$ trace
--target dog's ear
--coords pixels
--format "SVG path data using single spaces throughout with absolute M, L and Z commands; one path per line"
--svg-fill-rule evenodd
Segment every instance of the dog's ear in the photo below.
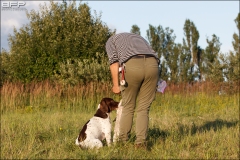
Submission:
M 98 109 L 94 116 L 102 118 L 104 118 L 104 119 L 108 117 L 108 115 L 107 114 L 109 109 L 107 103 L 106 104 L 105 99 L 102 99 L 99 105 L 98 104 Z
M 99 117 L 104 119 L 108 117 L 107 113 L 102 111 L 101 109 L 98 109 L 96 113 L 94 115 L 95 117 Z
M 118 108 L 119 102 L 113 101 L 115 100 L 111 100 L 109 105 L 110 107 L 109 106 L 110 110 L 111 111 L 116 110 Z
M 101 106 L 103 111 L 109 113 L 114 110 L 118 108 L 118 104 L 120 103 L 115 101 L 111 98 L 103 98 L 101 102 Z
M 100 103 L 100 109 L 105 113 L 109 113 L 110 112 L 109 103 L 109 99 L 105 98 L 103 98 Z
M 100 103 L 98 107 L 98 109 L 95 115 L 94 116 L 103 118 L 107 118 L 108 117 L 107 113 L 109 113 L 114 110 L 118 108 L 118 106 L 119 102 L 117 102 L 110 98 L 103 98 Z

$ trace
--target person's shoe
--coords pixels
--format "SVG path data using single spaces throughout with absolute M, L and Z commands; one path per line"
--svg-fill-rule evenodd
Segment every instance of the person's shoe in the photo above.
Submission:
M 140 149 L 147 150 L 147 146 L 146 143 L 138 143 L 136 144 L 135 145 L 135 149 Z

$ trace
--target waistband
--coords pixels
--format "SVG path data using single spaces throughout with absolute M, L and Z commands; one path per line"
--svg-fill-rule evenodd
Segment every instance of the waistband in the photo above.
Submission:
M 132 57 L 130 58 L 132 59 L 145 58 L 156 57 L 153 55 L 136 55 Z

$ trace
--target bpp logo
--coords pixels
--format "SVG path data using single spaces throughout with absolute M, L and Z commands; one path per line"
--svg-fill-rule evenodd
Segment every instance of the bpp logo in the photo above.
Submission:
M 4 1 L 6 2 L 2 2 L 2 8 L 7 8 L 18 7 L 18 8 L 22 6 L 25 6 L 26 3 L 23 1 Z

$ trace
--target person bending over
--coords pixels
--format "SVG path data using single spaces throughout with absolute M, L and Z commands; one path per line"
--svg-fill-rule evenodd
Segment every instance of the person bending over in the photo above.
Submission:
M 128 140 L 128 136 L 132 128 L 134 112 L 136 112 L 136 134 L 135 147 L 142 146 L 146 147 L 146 142 L 149 120 L 149 111 L 151 104 L 155 98 L 157 84 L 159 76 L 159 68 L 158 64 L 159 60 L 157 54 L 151 47 L 145 39 L 139 35 L 131 33 L 120 33 L 114 35 L 109 38 L 106 44 L 106 50 L 108 55 L 113 85 L 112 89 L 113 93 L 117 94 L 121 93 L 122 99 L 122 104 L 123 108 L 120 122 L 120 126 L 119 141 L 125 142 Z M 119 85 L 119 76 L 126 81 L 127 85 Z M 124 74 L 119 74 L 119 67 L 122 67 Z M 136 107 L 136 100 L 138 100 L 138 104 Z

